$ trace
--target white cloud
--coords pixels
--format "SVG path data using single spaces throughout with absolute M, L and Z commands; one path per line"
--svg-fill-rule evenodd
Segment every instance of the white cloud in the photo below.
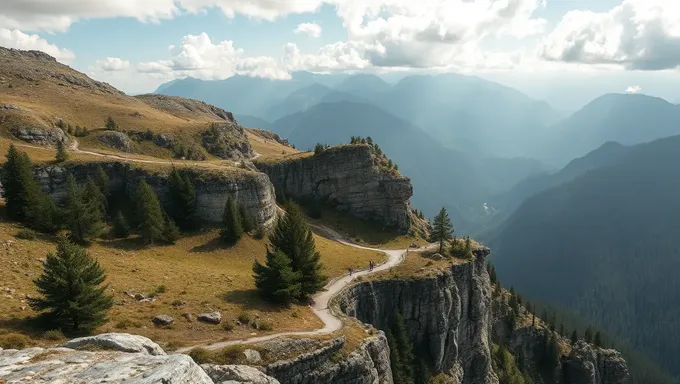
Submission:
M 638 93 L 642 91 L 642 89 L 639 85 L 636 85 L 632 86 L 628 86 L 625 91 L 626 93 L 630 94 L 634 94 Z
M 363 69 L 369 67 L 370 63 L 367 59 L 363 58 L 360 52 L 350 43 L 338 42 L 321 47 L 317 53 L 313 54 L 302 54 L 295 44 L 289 43 L 284 47 L 284 55 L 282 59 L 282 64 L 285 69 L 289 71 L 298 71 L 327 72 L 348 70 Z
M 322 29 L 320 25 L 315 23 L 301 23 L 295 28 L 294 33 L 299 34 L 303 33 L 315 38 L 317 38 L 321 36 Z
M 624 0 L 622 4 L 605 13 L 597 13 L 589 11 L 572 11 L 567 13 L 552 33 L 543 40 L 540 54 L 548 60 L 594 64 L 618 64 L 628 69 L 647 70 L 673 69 L 680 66 L 680 2 L 667 0 Z
M 121 71 L 126 70 L 131 66 L 129 61 L 114 57 L 107 57 L 106 60 L 100 60 L 96 61 L 96 67 L 102 70 L 107 71 Z
M 75 58 L 75 54 L 67 49 L 59 48 L 55 45 L 48 43 L 48 41 L 35 34 L 31 35 L 26 34 L 16 29 L 10 30 L 11 29 L 0 28 L 0 46 L 11 48 L 26 50 L 37 50 L 42 51 L 52 56 L 59 61 L 66 64 L 71 63 Z
M 241 14 L 245 16 L 269 21 L 273 21 L 278 18 L 290 14 L 296 14 L 316 12 L 324 2 L 323 0 L 176 0 L 179 5 L 184 9 L 193 13 L 202 11 L 206 9 L 215 7 L 220 9 L 225 15 L 232 18 L 237 14 Z

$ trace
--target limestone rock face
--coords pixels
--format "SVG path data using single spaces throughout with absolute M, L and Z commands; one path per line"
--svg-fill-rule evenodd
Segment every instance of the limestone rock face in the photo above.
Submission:
M 35 126 L 20 126 L 12 129 L 12 134 L 19 139 L 37 145 L 42 145 L 55 146 L 58 142 L 62 142 L 66 140 L 66 136 L 62 130 L 58 128 L 49 129 L 47 128 L 42 128 Z
M 274 377 L 282 383 L 301 384 L 331 383 L 344 384 L 393 384 L 387 341 L 383 333 L 379 332 L 376 336 L 366 338 L 358 348 L 342 359 L 333 359 L 343 347 L 345 342 L 344 338 L 335 339 L 326 345 L 322 347 L 289 360 L 278 361 L 265 367 L 265 372 L 269 375 Z
M 180 384 L 214 384 L 209 376 L 187 355 L 154 356 L 137 353 L 99 351 L 95 352 L 60 348 L 47 349 L 35 348 L 22 350 L 0 350 L 0 376 L 7 384 L 51 384 L 74 383 L 106 383 L 151 384 L 165 383 Z
M 375 157 L 369 145 L 347 145 L 331 148 L 311 157 L 286 159 L 280 162 L 256 161 L 255 166 L 268 175 L 278 192 L 297 199 L 319 201 L 333 206 L 338 210 L 347 212 L 357 217 L 375 222 L 402 232 L 407 232 L 411 226 L 410 205 L 409 200 L 413 193 L 413 189 L 409 179 L 396 173 L 383 169 L 374 163 Z
M 402 315 L 411 340 L 416 348 L 422 348 L 429 351 L 435 372 L 457 372 L 458 383 L 499 383 L 492 367 L 489 345 L 489 328 L 491 316 L 491 287 L 485 265 L 486 250 L 477 253 L 474 261 L 455 265 L 435 276 L 409 280 L 386 280 L 358 283 L 337 296 L 336 303 L 343 312 L 380 329 L 388 329 L 397 312 Z
M 232 197 L 250 216 L 255 224 L 268 227 L 274 222 L 277 212 L 274 189 L 267 176 L 261 173 L 234 168 L 229 170 L 193 169 L 180 170 L 186 172 L 195 184 L 199 218 L 204 220 L 218 223 L 222 221 L 222 215 L 227 198 Z M 111 180 L 112 187 L 133 195 L 140 178 L 146 180 L 156 193 L 165 206 L 168 200 L 169 171 L 151 171 L 137 167 L 129 163 L 109 161 L 109 162 L 43 166 L 36 170 L 37 177 L 44 191 L 48 192 L 56 199 L 62 199 L 67 172 L 72 173 L 78 182 L 86 182 L 88 176 L 94 176 L 98 164 L 106 172 Z
M 117 150 L 129 153 L 134 152 L 134 146 L 133 142 L 126 134 L 122 132 L 109 131 L 101 133 L 98 137 L 98 140 L 106 145 L 111 147 Z
M 84 350 L 110 350 L 129 353 L 137 353 L 155 356 L 164 356 L 166 354 L 160 346 L 148 338 L 141 336 L 122 333 L 109 333 L 73 339 L 61 345 L 61 347 L 66 348 Z
M 259 370 L 253 367 L 240 365 L 215 365 L 205 364 L 200 367 L 205 371 L 215 384 L 241 383 L 254 384 L 279 384 L 279 381 L 265 374 Z
M 595 384 L 624 384 L 628 382 L 629 376 L 629 371 L 625 361 L 618 351 L 593 347 L 581 339 L 573 347 L 571 354 L 563 360 L 564 373 L 568 382 L 572 383 Z

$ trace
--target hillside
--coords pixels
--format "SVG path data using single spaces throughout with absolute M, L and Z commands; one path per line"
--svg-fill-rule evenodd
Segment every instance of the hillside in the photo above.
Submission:
M 0 47 L 0 122 L 3 138 L 18 138 L 38 145 L 54 145 L 59 141 L 76 136 L 81 149 L 102 149 L 147 154 L 166 158 L 185 157 L 199 160 L 212 157 L 227 158 L 240 158 L 252 156 L 252 151 L 243 130 L 236 122 L 230 113 L 199 101 L 153 95 L 130 97 L 107 84 L 95 81 L 85 75 L 59 63 L 51 57 L 41 52 L 12 50 Z M 114 120 L 120 132 L 105 132 L 104 128 L 109 116 Z
M 555 164 L 564 164 L 574 158 L 582 156 L 609 141 L 613 141 L 626 145 L 638 144 L 678 134 L 680 133 L 680 106 L 668 102 L 660 98 L 637 94 L 608 94 L 597 98 L 572 115 L 546 130 L 545 145 L 535 148 L 532 152 L 536 157 Z
M 499 227 L 489 241 L 496 251 L 495 262 L 499 275 L 505 283 L 541 301 L 565 307 L 594 322 L 617 338 L 624 340 L 676 375 L 680 373 L 676 364 L 680 356 L 680 340 L 676 320 L 680 314 L 676 307 L 667 304 L 680 301 L 680 285 L 674 274 L 680 266 L 680 244 L 676 233 L 680 228 L 677 213 L 680 208 L 680 181 L 672 176 L 680 159 L 680 135 L 631 147 L 623 157 L 609 165 L 588 172 L 567 183 L 540 193 L 526 200 L 508 220 Z

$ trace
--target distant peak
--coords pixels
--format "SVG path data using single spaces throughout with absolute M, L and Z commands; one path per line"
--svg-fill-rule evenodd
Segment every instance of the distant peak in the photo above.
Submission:
M 22 50 L 10 48 L 7 48 L 0 46 L 0 56 L 7 56 L 22 57 L 34 60 L 40 60 L 54 62 L 58 61 L 53 57 L 45 52 L 34 50 Z

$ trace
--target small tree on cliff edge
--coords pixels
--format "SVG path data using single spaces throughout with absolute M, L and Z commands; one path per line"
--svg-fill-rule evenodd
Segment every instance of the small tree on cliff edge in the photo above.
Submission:
M 432 241 L 439 242 L 439 254 L 443 253 L 444 243 L 448 241 L 452 240 L 454 231 L 452 223 L 445 208 L 443 206 L 442 208 L 433 221 L 432 230 L 431 235 Z

